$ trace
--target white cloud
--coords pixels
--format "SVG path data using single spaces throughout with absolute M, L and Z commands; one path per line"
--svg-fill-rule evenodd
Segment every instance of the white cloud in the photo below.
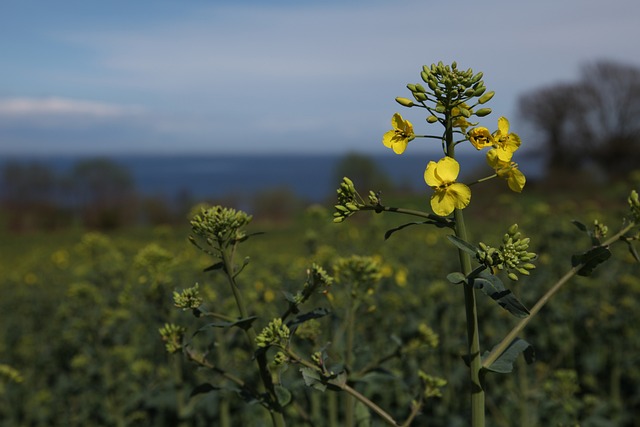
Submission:
M 57 97 L 43 98 L 33 98 L 20 97 L 12 98 L 0 99 L 0 118 L 11 119 L 29 119 L 37 117 L 80 117 L 100 119 L 136 115 L 142 113 L 143 109 L 139 107 L 131 106 L 123 106 L 93 101 L 81 100 Z

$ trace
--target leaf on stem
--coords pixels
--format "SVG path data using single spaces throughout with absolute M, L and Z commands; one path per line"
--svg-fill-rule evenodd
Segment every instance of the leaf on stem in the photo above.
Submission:
M 451 243 L 452 243 L 461 250 L 462 250 L 473 256 L 474 256 L 478 253 L 478 248 L 467 242 L 454 235 L 448 235 L 447 237 Z
M 200 394 L 204 394 L 208 393 L 212 391 L 220 390 L 221 388 L 208 383 L 204 383 L 195 387 L 191 392 L 189 396 L 189 397 L 193 397 Z
M 239 327 L 244 330 L 248 330 L 251 326 L 253 322 L 257 319 L 257 316 L 252 316 L 247 318 L 238 320 L 233 322 L 223 321 L 212 322 L 205 325 L 197 330 L 194 334 L 194 336 L 199 333 L 214 327 L 221 328 Z
M 216 270 L 223 269 L 224 267 L 224 263 L 221 261 L 220 261 L 204 269 L 203 272 L 207 272 Z
M 290 330 L 291 329 L 309 320 L 318 318 L 323 317 L 330 314 L 330 310 L 325 308 L 321 307 L 313 310 L 309 312 L 301 314 L 297 316 L 293 319 L 286 323 Z
M 489 371 L 499 373 L 510 373 L 513 369 L 513 365 L 517 358 L 522 353 L 524 356 L 525 360 L 529 365 L 535 361 L 535 352 L 533 346 L 525 340 L 518 338 L 516 338 L 507 348 L 490 366 L 486 368 Z M 490 352 L 487 351 L 483 354 L 482 359 L 486 359 Z
M 502 307 L 518 318 L 524 318 L 529 315 L 529 311 L 515 296 L 511 291 L 505 288 L 501 280 L 496 276 L 485 270 L 477 274 L 477 277 L 469 278 L 469 283 L 481 290 L 495 301 Z
M 611 252 L 607 247 L 601 246 L 597 246 L 581 254 L 572 256 L 571 260 L 573 268 L 582 265 L 582 267 L 578 270 L 577 275 L 584 276 L 590 276 L 598 265 L 608 260 L 611 256 Z

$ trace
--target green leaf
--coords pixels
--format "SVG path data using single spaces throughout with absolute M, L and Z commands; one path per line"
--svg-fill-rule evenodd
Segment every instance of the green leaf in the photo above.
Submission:
M 578 270 L 577 274 L 581 276 L 590 276 L 598 265 L 608 260 L 611 256 L 611 251 L 607 248 L 603 246 L 597 246 L 584 253 L 577 255 L 573 255 L 571 259 L 572 266 L 576 267 L 582 264 L 583 266 Z
M 466 277 L 463 273 L 459 272 L 454 272 L 447 275 L 447 280 L 450 282 L 454 284 L 466 283 L 467 282 L 467 278 Z
M 535 352 L 533 346 L 523 339 L 516 338 L 498 358 L 486 369 L 489 371 L 499 373 L 508 373 L 512 372 L 514 364 L 518 356 L 522 353 L 525 358 L 525 360 L 529 365 L 535 361 Z M 482 359 L 485 359 L 491 353 L 487 351 L 483 354 Z
M 447 222 L 436 221 L 432 220 L 426 220 L 428 221 L 416 222 L 412 222 L 404 224 L 389 230 L 385 233 L 384 238 L 386 240 L 394 233 L 403 229 L 410 226 L 417 225 L 435 225 L 440 228 L 450 226 Z
M 581 222 L 577 220 L 572 220 L 571 222 L 581 231 L 587 233 L 588 233 L 588 229 L 586 225 Z
M 251 317 L 243 319 L 238 320 L 233 322 L 223 321 L 218 321 L 209 323 L 205 325 L 199 329 L 194 333 L 194 336 L 200 332 L 201 332 L 214 327 L 221 328 L 238 327 L 244 330 L 248 330 L 251 326 L 253 322 L 257 319 L 257 316 L 251 316 Z
M 323 392 L 326 390 L 327 386 L 323 382 L 321 376 L 319 372 L 311 368 L 306 367 L 302 367 L 300 370 L 302 374 L 304 382 L 307 386 Z
M 214 264 L 204 269 L 203 271 L 206 272 L 222 269 L 224 268 L 224 264 L 221 260 L 220 262 Z
M 195 387 L 191 392 L 189 397 L 193 397 L 197 395 L 202 394 L 208 393 L 212 391 L 218 390 L 222 389 L 220 387 L 214 386 L 208 383 L 204 383 Z
M 518 318 L 526 318 L 529 314 L 528 309 L 515 297 L 511 291 L 505 288 L 501 280 L 496 276 L 485 270 L 479 273 L 477 277 L 470 280 L 474 287 L 480 289 L 495 301 L 502 307 Z
M 332 375 L 326 382 L 327 384 L 330 388 L 331 389 L 335 391 L 339 391 L 343 389 L 347 381 L 347 375 L 345 371 L 341 371 L 340 373 L 336 375 Z
M 283 407 L 287 405 L 291 402 L 292 398 L 292 393 L 286 388 L 280 385 L 275 385 L 274 388 L 275 394 L 277 399 L 280 406 Z
M 287 322 L 287 326 L 291 329 L 294 327 L 299 325 L 309 320 L 326 316 L 326 315 L 330 314 L 330 310 L 321 307 L 313 310 L 309 312 L 301 314 L 297 316 L 293 319 L 291 321 Z
M 454 235 L 448 235 L 447 237 L 455 246 L 473 256 L 477 255 L 478 248 L 465 241 Z

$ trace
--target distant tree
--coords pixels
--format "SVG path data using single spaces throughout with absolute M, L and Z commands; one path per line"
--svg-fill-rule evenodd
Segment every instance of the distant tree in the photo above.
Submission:
M 613 179 L 623 176 L 640 166 L 640 69 L 632 66 L 606 61 L 600 61 L 583 67 L 580 79 L 574 83 L 560 83 L 534 90 L 521 96 L 518 103 L 519 114 L 539 133 L 545 149 L 549 171 L 572 170 L 585 165 L 594 165 Z
M 355 183 L 358 188 L 376 191 L 380 190 L 384 192 L 392 188 L 393 186 L 390 178 L 371 157 L 363 154 L 353 152 L 347 154 L 339 160 L 335 167 L 333 176 L 332 185 L 336 185 L 340 183 L 343 177 L 347 176 Z M 365 193 L 362 197 L 366 197 Z
M 130 223 L 135 220 L 137 200 L 133 178 L 128 170 L 114 161 L 106 158 L 96 158 L 79 161 L 72 170 L 69 179 L 70 187 L 77 198 L 85 225 L 94 228 L 113 228 Z
M 58 176 L 47 166 L 37 162 L 27 163 L 12 161 L 4 165 L 0 181 L 0 195 L 2 203 L 2 209 L 5 214 L 8 228 L 14 231 L 22 231 L 38 229 L 51 229 L 64 225 L 65 219 L 62 211 L 56 205 L 56 195 L 58 188 Z

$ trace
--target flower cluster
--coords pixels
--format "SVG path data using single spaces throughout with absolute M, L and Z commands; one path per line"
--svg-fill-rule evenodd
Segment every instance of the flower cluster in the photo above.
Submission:
M 344 177 L 339 188 L 337 189 L 338 203 L 334 206 L 336 210 L 333 215 L 334 217 L 333 221 L 337 223 L 344 221 L 348 217 L 357 212 L 367 205 L 355 188 L 354 184 L 348 177 Z M 380 206 L 380 196 L 371 190 L 368 195 L 368 205 L 373 206 Z
M 272 346 L 277 346 L 282 348 L 286 348 L 290 335 L 290 331 L 286 324 L 283 324 L 282 318 L 276 318 L 270 322 L 255 339 L 257 346 L 264 348 Z
M 199 214 L 195 215 L 191 223 L 192 235 L 189 236 L 190 241 L 206 253 L 212 253 L 200 245 L 196 239 L 199 238 L 205 242 L 208 246 L 219 250 L 220 249 L 236 242 L 241 241 L 247 236 L 242 228 L 251 222 L 252 216 L 240 211 L 230 208 L 215 206 L 210 208 L 202 208 Z
M 185 289 L 179 293 L 174 291 L 173 296 L 174 301 L 174 305 L 178 308 L 185 310 L 198 308 L 203 303 L 203 299 L 199 293 L 199 285 L 196 283 L 193 287 Z
M 486 153 L 487 162 L 495 171 L 497 176 L 506 180 L 510 189 L 516 192 L 521 192 L 526 182 L 524 174 L 518 169 L 518 165 L 512 161 L 513 153 L 521 146 L 521 139 L 517 134 L 509 132 L 509 121 L 504 117 L 498 118 L 498 129 L 492 135 L 486 127 L 477 127 L 470 130 L 467 135 L 470 142 L 476 149 L 480 150 L 484 148 L 493 147 Z
M 637 191 L 633 190 L 630 195 L 628 199 L 629 206 L 631 211 L 632 218 L 636 223 L 640 223 L 640 198 Z
M 526 251 L 528 250 L 530 238 L 523 238 L 521 233 L 518 230 L 518 224 L 513 224 L 504 236 L 502 245 L 498 248 L 492 247 L 481 242 L 479 244 L 479 250 L 476 255 L 478 261 L 495 271 L 505 271 L 510 279 L 515 281 L 519 279 L 516 272 L 525 275 L 530 275 L 530 270 L 535 269 L 535 265 L 530 262 L 538 258 L 535 253 Z
M 165 347 L 167 351 L 172 354 L 179 352 L 182 348 L 182 343 L 186 328 L 173 324 L 168 323 L 158 330 L 164 343 L 165 341 Z

